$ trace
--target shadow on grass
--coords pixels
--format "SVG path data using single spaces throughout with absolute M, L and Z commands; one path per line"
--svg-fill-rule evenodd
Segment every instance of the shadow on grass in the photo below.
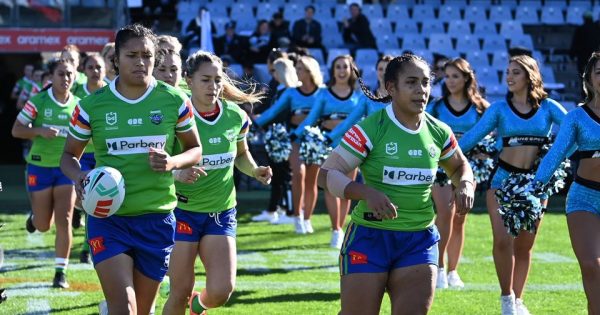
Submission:
M 326 244 L 300 244 L 297 246 L 286 246 L 280 247 L 258 248 L 250 248 L 244 247 L 243 250 L 239 250 L 237 254 L 242 253 L 271 252 L 287 250 L 297 250 L 320 249 L 326 249 L 331 248 Z M 246 246 L 250 244 L 245 243 L 243 244 L 238 244 L 238 249 L 242 245 Z
M 52 308 L 52 313 L 57 313 L 69 311 L 72 311 L 80 309 L 93 307 L 97 308 L 99 303 L 95 302 L 91 303 L 89 303 L 85 305 L 77 305 L 59 308 Z M 89 313 L 92 314 L 98 314 L 96 313 Z
M 258 276 L 283 274 L 287 274 L 293 272 L 303 271 L 318 270 L 322 270 L 330 268 L 337 268 L 339 265 L 324 265 L 320 266 L 310 266 L 302 267 L 280 268 L 250 268 L 252 269 L 244 268 L 237 268 L 237 276 Z M 195 273 L 195 276 L 206 276 L 206 274 L 203 270 Z
M 244 294 L 244 291 L 236 291 L 228 303 L 228 305 L 243 304 L 271 303 L 290 302 L 315 302 L 313 301 L 329 302 L 338 301 L 340 297 L 340 293 L 298 293 L 292 294 L 272 295 L 267 297 L 253 298 L 246 298 L 242 296 L 250 294 Z
M 36 269 L 43 268 L 48 266 L 48 264 L 34 264 L 30 265 L 23 265 L 12 267 L 3 267 L 3 269 L 0 269 L 0 274 L 4 274 L 12 272 L 16 272 L 26 270 L 31 270 Z

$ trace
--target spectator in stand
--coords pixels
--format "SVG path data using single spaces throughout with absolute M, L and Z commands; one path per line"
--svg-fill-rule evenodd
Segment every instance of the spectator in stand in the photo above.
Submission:
M 250 51 L 248 56 L 250 61 L 253 63 L 260 63 L 264 62 L 267 58 L 269 54 L 271 47 L 270 43 L 271 37 L 271 32 L 269 24 L 266 20 L 260 20 L 257 24 L 257 26 L 254 32 L 251 36 L 249 40 L 249 49 Z
M 24 76 L 16 82 L 11 94 L 11 99 L 17 99 L 19 96 L 21 92 L 27 85 L 31 85 L 31 81 L 34 68 L 35 67 L 31 64 L 26 64 L 24 68 Z
M 235 21 L 231 21 L 225 24 L 225 35 L 222 36 L 215 39 L 215 43 L 214 47 L 216 55 L 222 58 L 225 56 L 229 56 L 237 63 L 242 63 L 244 57 L 246 56 L 248 48 L 248 40 L 246 37 L 239 35 L 235 33 L 236 24 Z
M 430 101 L 436 98 L 440 98 L 442 95 L 442 87 L 444 84 L 444 78 L 445 74 L 444 69 L 445 65 L 449 60 L 449 58 L 443 55 L 434 53 L 433 69 L 434 77 L 431 84 Z
M 201 47 L 202 22 L 202 17 L 203 11 L 208 11 L 207 7 L 201 6 L 199 9 L 196 17 L 190 21 L 185 30 L 185 34 L 183 40 L 182 40 L 184 47 L 188 48 L 191 47 Z M 216 29 L 214 24 L 211 20 L 211 34 L 214 36 L 216 33 Z
M 349 49 L 354 53 L 354 50 L 361 48 L 377 48 L 374 36 L 370 28 L 368 17 L 362 14 L 360 6 L 353 2 L 349 7 L 351 16 L 350 19 L 343 19 L 343 36 L 344 42 Z
M 597 35 L 600 34 L 600 23 L 594 21 L 592 13 L 593 12 L 587 11 L 583 14 L 583 19 L 584 23 L 581 25 L 576 27 L 572 40 L 570 52 L 570 56 L 577 59 L 577 66 L 578 72 L 581 76 L 589 57 L 592 53 L 600 48 L 600 37 Z
M 108 83 L 112 82 L 116 77 L 117 76 L 116 71 L 113 65 L 113 61 L 115 54 L 115 43 L 113 42 L 108 42 L 103 48 L 101 52 L 101 56 L 104 58 L 104 62 L 106 66 L 106 74 L 105 81 Z
M 315 7 L 312 5 L 308 5 L 305 9 L 305 17 L 296 21 L 293 26 L 292 37 L 295 44 L 301 47 L 316 48 L 322 48 L 321 39 L 321 24 L 317 21 L 313 19 L 315 11 Z
M 289 30 L 290 26 L 289 21 L 283 19 L 283 14 L 279 12 L 274 13 L 271 22 L 270 20 L 269 25 L 271 32 L 271 47 L 287 47 L 291 42 L 291 35 Z

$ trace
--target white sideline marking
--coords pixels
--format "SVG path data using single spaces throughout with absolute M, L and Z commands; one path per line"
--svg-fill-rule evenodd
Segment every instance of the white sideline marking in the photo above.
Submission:
M 26 315 L 43 315 L 50 314 L 51 309 L 48 301 L 44 299 L 30 299 L 27 303 L 27 310 Z
M 577 263 L 576 259 L 558 254 L 550 252 L 534 252 L 533 257 L 536 261 L 538 261 L 546 263 Z
M 27 233 L 26 242 L 27 240 L 27 245 L 30 247 L 34 247 L 43 246 L 44 244 L 42 233 L 36 231 L 33 233 Z
M 528 291 L 583 291 L 583 285 L 580 283 L 566 283 L 564 284 L 527 284 L 526 289 Z M 465 288 L 462 290 L 477 291 L 499 291 L 500 289 L 498 284 L 469 283 L 465 283 Z
M 72 297 L 79 296 L 82 292 L 71 291 L 67 291 L 57 290 L 52 288 L 50 283 L 30 282 L 26 282 L 11 286 L 7 288 L 7 295 L 11 297 L 55 297 L 55 296 L 62 297 Z

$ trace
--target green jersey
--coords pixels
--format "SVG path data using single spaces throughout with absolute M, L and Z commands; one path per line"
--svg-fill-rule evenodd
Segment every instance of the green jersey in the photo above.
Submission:
M 176 182 L 176 187 L 178 198 L 178 208 L 189 211 L 206 213 L 211 212 L 218 212 L 235 207 L 236 203 L 236 194 L 233 176 L 235 159 L 237 155 L 237 146 L 239 142 L 244 140 L 249 126 L 249 120 L 246 113 L 236 104 L 228 101 L 217 102 L 220 107 L 220 111 L 215 121 L 209 121 L 200 116 L 200 114 L 194 111 L 196 125 L 200 134 L 203 151 L 202 159 L 198 166 L 204 168 L 207 173 L 207 177 L 200 177 L 194 184 L 188 184 Z
M 351 216 L 352 221 L 358 224 L 375 228 L 402 231 L 417 231 L 425 229 L 433 224 L 435 216 L 431 199 L 431 187 L 434 181 L 439 162 L 451 157 L 457 149 L 457 142 L 451 130 L 447 125 L 425 113 L 417 130 L 411 130 L 405 127 L 396 119 L 391 105 L 371 115 L 347 131 L 341 144 L 343 154 L 351 154 L 361 160 L 360 168 L 365 180 L 365 184 L 385 194 L 397 208 L 398 217 L 390 220 L 377 220 L 368 208 L 364 200 L 359 201 Z
M 171 211 L 176 205 L 175 187 L 172 174 L 168 172 L 157 172 L 152 170 L 149 163 L 149 148 L 162 149 L 172 156 L 175 143 L 176 133 L 188 132 L 195 127 L 191 103 L 184 94 L 168 85 L 154 80 L 144 94 L 136 100 L 127 99 L 116 90 L 116 79 L 111 84 L 100 89 L 79 102 L 73 113 L 70 126 L 70 133 L 73 137 L 82 141 L 93 140 L 95 151 L 96 166 L 110 166 L 120 171 L 125 181 L 126 191 L 125 200 L 116 215 L 131 216 L 153 213 L 165 213 Z
M 44 167 L 59 167 L 61 156 L 63 152 L 69 127 L 69 119 L 79 99 L 78 97 L 71 95 L 66 103 L 60 103 L 54 97 L 52 87 L 47 90 L 41 92 L 30 98 L 17 117 L 18 120 L 25 125 L 31 124 L 33 128 L 41 127 L 54 128 L 59 130 L 57 137 L 48 139 L 38 136 L 32 139 L 32 147 L 26 159 L 27 163 Z
M 91 94 L 88 89 L 87 87 L 87 83 L 83 84 L 77 86 L 73 92 L 73 94 L 80 98 L 80 99 L 84 99 L 86 97 Z M 94 148 L 93 143 L 91 140 L 86 146 L 84 152 L 85 153 L 94 153 Z

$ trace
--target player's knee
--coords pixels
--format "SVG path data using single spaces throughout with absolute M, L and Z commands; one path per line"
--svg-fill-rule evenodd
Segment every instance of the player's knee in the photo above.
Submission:
M 494 250 L 505 251 L 511 251 L 513 247 L 513 242 L 510 238 L 506 237 L 497 237 L 499 238 L 494 238 L 494 243 L 493 241 L 494 246 Z
M 217 287 L 206 289 L 207 299 L 211 307 L 216 307 L 224 305 L 228 301 L 232 294 L 234 289 L 233 283 L 221 283 Z
M 187 303 L 193 289 L 194 284 L 193 282 L 189 283 L 180 283 L 176 284 L 173 282 L 171 282 L 170 285 L 169 299 L 173 299 L 175 301 L 179 304 L 183 304 Z
M 579 260 L 580 267 L 582 272 L 583 277 L 590 277 L 588 276 L 596 277 L 600 276 L 600 258 L 591 257 L 589 258 L 584 258 Z
M 38 230 L 40 232 L 47 232 L 50 228 L 50 222 L 45 222 L 41 220 L 36 220 L 35 216 L 34 215 L 33 223 L 37 231 Z

